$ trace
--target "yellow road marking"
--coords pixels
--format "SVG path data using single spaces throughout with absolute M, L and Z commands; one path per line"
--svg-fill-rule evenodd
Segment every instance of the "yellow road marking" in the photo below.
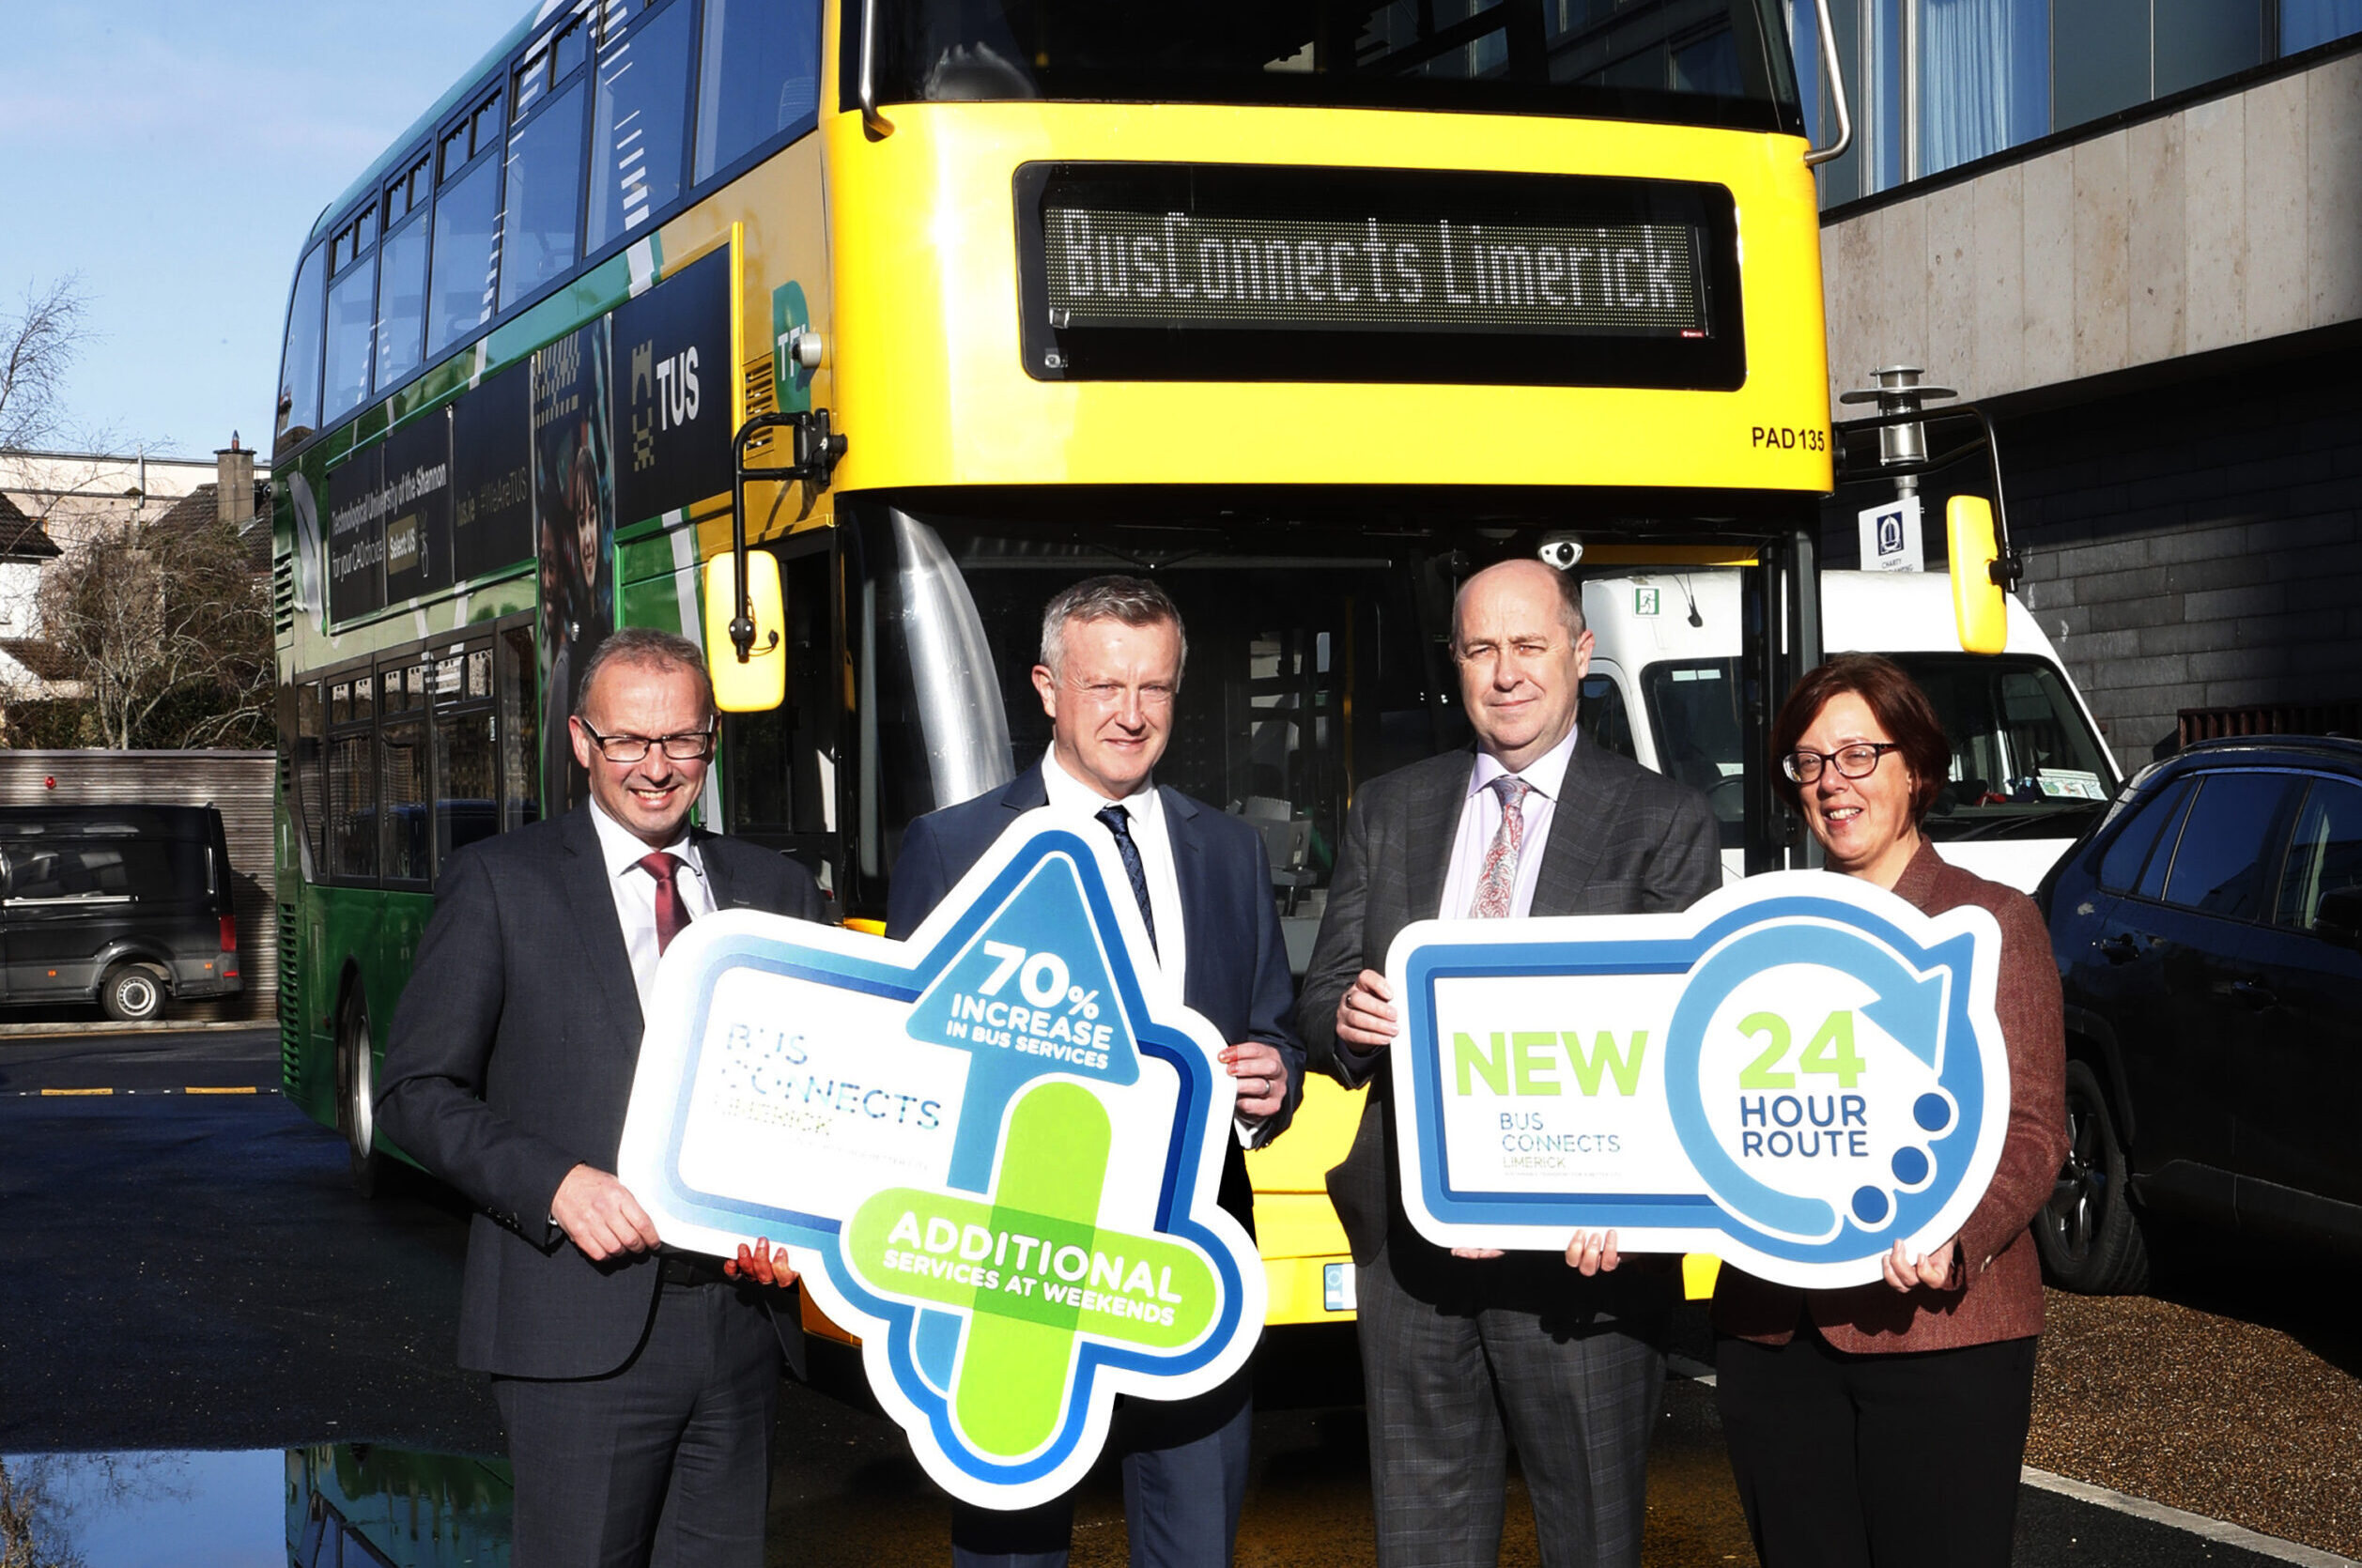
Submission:
M 184 1087 L 183 1093 L 191 1095 L 255 1095 L 259 1091 L 253 1085 L 221 1086 L 192 1086 Z
M 110 1096 L 116 1091 L 110 1087 L 65 1088 L 46 1087 L 39 1092 L 46 1097 Z

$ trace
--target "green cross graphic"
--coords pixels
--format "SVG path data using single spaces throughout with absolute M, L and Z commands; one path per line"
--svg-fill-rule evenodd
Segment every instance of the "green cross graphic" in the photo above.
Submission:
M 843 1232 L 844 1257 L 858 1279 L 876 1294 L 960 1314 L 966 1326 L 949 1392 L 958 1426 L 980 1453 L 1012 1460 L 1037 1452 L 1058 1431 L 1073 1394 L 1078 1335 L 1148 1350 L 1179 1350 L 1198 1339 L 1211 1324 L 1219 1298 L 1213 1268 L 1197 1252 L 1167 1237 L 1101 1227 L 1097 1222 L 1112 1141 L 1110 1118 L 1097 1096 L 1082 1084 L 1056 1080 L 1025 1091 L 1011 1112 L 989 1204 L 964 1193 L 901 1188 L 881 1191 L 862 1204 Z

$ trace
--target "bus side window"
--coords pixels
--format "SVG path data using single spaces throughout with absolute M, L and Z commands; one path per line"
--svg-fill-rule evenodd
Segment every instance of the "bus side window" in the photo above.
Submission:
M 321 775 L 325 740 L 324 689 L 319 682 L 306 681 L 297 686 L 297 731 L 293 773 L 296 799 L 293 804 L 299 814 L 315 877 L 326 874 L 325 817 Z
M 425 215 L 429 195 L 429 157 L 422 157 L 386 188 L 383 200 L 387 236 L 382 245 L 377 352 L 377 386 L 387 388 L 417 369 L 422 362 L 429 229 Z
M 375 881 L 378 865 L 378 823 L 375 807 L 375 770 L 372 755 L 373 675 L 364 672 L 330 683 L 331 729 L 328 748 L 328 868 L 331 878 L 341 881 Z
M 319 423 L 325 261 L 327 247 L 316 247 L 302 260 L 292 292 L 285 338 L 274 451 L 283 452 L 308 438 Z
M 763 145 L 817 115 L 821 6 L 814 0 L 706 0 L 697 112 L 694 178 L 700 184 Z
M 435 662 L 432 690 L 436 790 L 435 811 L 436 864 L 439 873 L 455 850 L 499 831 L 499 803 L 496 784 L 498 753 L 491 665 L 494 652 L 486 645 L 448 653 Z
M 534 103 L 512 133 L 508 161 L 510 178 L 501 246 L 500 308 L 505 310 L 569 270 L 577 260 L 585 152 L 584 80 L 579 74 L 569 86 Z M 519 112 L 530 106 L 524 89 L 535 68 L 530 64 L 518 76 Z
M 602 24 L 593 129 L 587 252 L 594 253 L 676 203 L 683 188 L 695 0 L 676 0 L 660 9 L 636 12 L 610 8 Z
M 376 294 L 375 206 L 339 232 L 332 244 L 327 331 L 324 417 L 332 423 L 355 407 L 367 396 L 370 388 Z
M 379 746 L 381 771 L 379 796 L 380 815 L 385 824 L 382 872 L 387 884 L 425 884 L 431 876 L 428 821 L 430 795 L 425 716 L 426 698 L 425 667 L 416 662 L 381 671 Z
M 502 142 L 501 93 L 495 92 L 443 134 L 439 156 L 427 315 L 428 354 L 439 355 L 491 317 L 493 298 L 491 275 L 495 264 L 502 159 L 487 155 Z
M 502 630 L 496 646 L 497 678 L 497 731 L 500 738 L 500 775 L 502 782 L 499 831 L 509 831 L 540 819 L 540 792 L 536 772 L 539 761 L 538 707 L 534 692 L 538 665 L 531 624 L 519 623 Z

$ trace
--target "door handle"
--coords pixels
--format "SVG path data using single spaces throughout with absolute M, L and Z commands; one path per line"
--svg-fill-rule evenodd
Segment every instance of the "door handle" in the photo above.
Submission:
M 2275 992 L 2258 981 L 2243 979 L 2234 982 L 2230 988 L 2232 994 L 2258 1010 L 2268 1008 L 2277 1005 L 2278 1000 Z
M 2130 933 L 2120 932 L 2099 941 L 2096 945 L 2100 951 L 2112 962 L 2121 963 L 2138 958 L 2138 943 Z

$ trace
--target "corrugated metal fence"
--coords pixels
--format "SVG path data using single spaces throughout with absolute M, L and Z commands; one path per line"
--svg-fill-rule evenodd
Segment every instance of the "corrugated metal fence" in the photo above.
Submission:
M 267 1020 L 275 1017 L 278 932 L 274 906 L 273 752 L 240 750 L 135 751 L 88 750 L 0 750 L 0 805 L 213 805 L 223 813 L 231 865 L 244 991 L 235 997 L 182 1005 L 173 1010 L 179 1017 Z

